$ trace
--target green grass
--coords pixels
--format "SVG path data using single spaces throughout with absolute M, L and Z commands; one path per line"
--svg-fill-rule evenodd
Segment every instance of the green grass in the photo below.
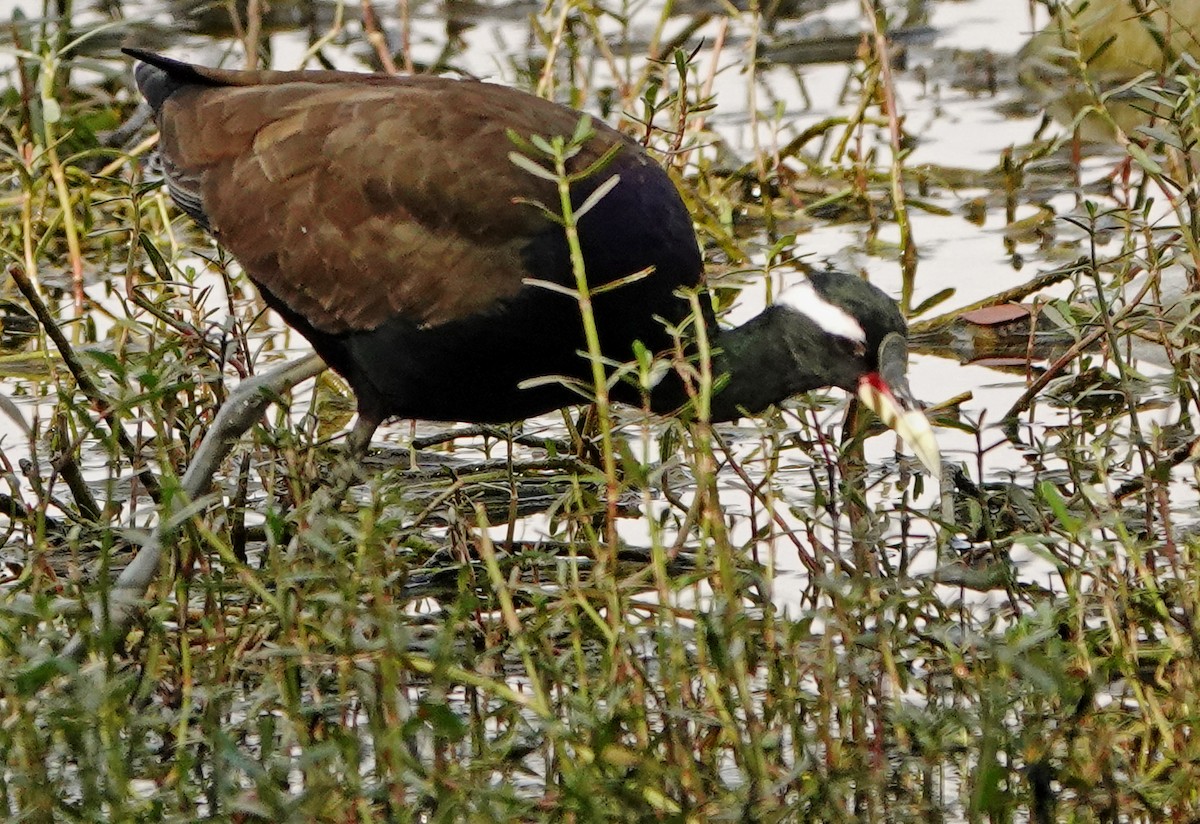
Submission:
M 180 476 L 234 384 L 275 364 L 280 334 L 242 274 L 141 176 L 145 150 L 103 149 L 96 136 L 131 113 L 127 64 L 110 57 L 57 59 L 65 39 L 54 25 L 17 25 L 27 83 L 3 90 L 0 108 L 0 246 L 9 272 L 32 282 L 11 300 L 43 320 L 27 343 L 43 376 L 5 378 L 3 389 L 33 430 L 0 441 L 6 537 L 0 577 L 0 812 L 18 821 L 1073 821 L 1192 821 L 1198 816 L 1196 620 L 1200 581 L 1194 526 L 1192 322 L 1120 302 L 1125 277 L 1195 259 L 1190 175 L 1136 162 L 1132 179 L 1078 219 L 1065 278 L 1072 296 L 1043 307 L 1068 347 L 1053 374 L 1116 377 L 1109 401 L 1056 414 L 1054 392 L 1095 395 L 1090 382 L 1039 389 L 1009 413 L 955 422 L 966 473 L 944 511 L 895 463 L 865 469 L 841 444 L 837 399 L 810 397 L 734 432 L 615 410 L 594 427 L 495 432 L 402 454 L 341 495 L 330 436 L 347 422 L 337 386 L 273 409 L 224 466 L 214 493 L 177 515 L 180 527 L 130 634 L 91 627 L 90 614 L 111 593 L 105 582 L 178 495 Z M 784 174 L 767 144 L 731 173 L 707 147 L 714 101 L 707 89 L 711 55 L 674 51 L 666 24 L 634 52 L 632 29 L 597 46 L 598 26 L 621 26 L 626 13 L 560 3 L 538 13 L 529 34 L 547 60 L 505 69 L 524 86 L 598 110 L 600 98 L 673 169 L 701 232 L 722 307 L 736 296 L 729 281 L 793 267 L 795 204 L 820 200 L 814 221 L 863 217 L 865 244 L 917 279 L 920 232 L 888 251 L 874 233 L 951 192 L 925 169 L 919 192 L 903 155 L 858 151 L 899 123 L 878 105 L 890 80 L 873 55 L 847 69 L 848 119 L 828 121 L 783 155 L 827 145 L 800 173 Z M 1070 184 L 1065 170 L 1048 179 L 1035 151 L 1018 148 L 993 192 L 1022 205 Z M 1127 351 L 1134 333 L 1165 329 L 1172 368 L 1143 376 Z M 992 449 L 1012 449 L 1016 439 L 1027 462 L 1009 477 L 981 472 Z M 756 73 L 754 38 L 731 38 L 721 56 Z M 352 26 L 336 43 L 313 31 L 315 50 L 361 48 L 368 38 Z M 90 646 L 78 666 L 55 655 L 80 631 Z M 1191 102 L 1180 90 L 1177 141 L 1191 145 Z M 526 545 L 514 514 L 530 519 L 553 540 Z M 1180 398 L 1171 428 L 1146 403 Z M 763 34 L 759 19 L 747 13 L 730 30 Z M 1150 198 L 1174 200 L 1169 219 L 1150 207 Z M 970 538 L 970 553 L 948 543 L 954 533 Z M 775 111 L 750 111 L 764 125 L 779 120 Z M 448 36 L 443 63 L 460 59 Z M 1022 248 L 1049 260 L 1060 250 Z

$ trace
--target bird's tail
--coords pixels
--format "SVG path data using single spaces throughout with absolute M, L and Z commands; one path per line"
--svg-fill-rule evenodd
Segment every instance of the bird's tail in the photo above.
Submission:
M 219 80 L 201 72 L 197 67 L 141 49 L 133 48 L 122 48 L 123 52 L 135 58 L 139 61 L 135 68 L 135 80 L 140 91 L 155 112 L 159 110 L 165 101 L 175 92 L 184 87 L 198 85 L 208 86 L 223 85 Z

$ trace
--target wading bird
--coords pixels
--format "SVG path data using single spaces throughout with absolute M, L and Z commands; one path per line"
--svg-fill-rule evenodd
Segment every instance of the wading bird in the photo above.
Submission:
M 570 137 L 580 129 L 582 113 L 504 86 L 443 78 L 320 71 L 229 71 L 189 65 L 143 51 L 126 49 L 137 60 L 136 81 L 158 124 L 163 169 L 171 198 L 239 261 L 266 299 L 354 389 L 360 414 L 349 443 L 355 452 L 365 449 L 378 423 L 390 416 L 465 422 L 507 422 L 582 401 L 579 386 L 593 386 L 584 320 L 558 188 L 533 136 Z M 722 376 L 711 402 L 711 420 L 731 420 L 807 390 L 830 386 L 851 390 L 902 436 L 932 473 L 941 469 L 936 443 L 906 384 L 906 325 L 894 301 L 858 277 L 830 272 L 815 275 L 740 328 L 720 329 L 705 295 L 699 302 L 714 375 Z M 576 178 L 568 189 L 588 286 L 591 314 L 607 368 L 634 360 L 636 341 L 652 354 L 672 350 L 674 329 L 694 332 L 692 303 L 679 291 L 701 288 L 703 266 L 691 218 L 670 177 L 638 144 L 605 125 L 587 125 L 564 169 Z M 612 383 L 611 399 L 668 415 L 689 406 L 686 370 L 666 368 Z

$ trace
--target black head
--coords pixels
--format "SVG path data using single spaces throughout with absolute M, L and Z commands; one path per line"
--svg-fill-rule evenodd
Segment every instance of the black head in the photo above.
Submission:
M 807 335 L 817 334 L 826 353 L 819 359 L 826 370 L 825 384 L 855 391 L 863 374 L 878 371 L 880 367 L 879 357 L 885 339 L 890 335 L 907 336 L 907 325 L 895 301 L 880 289 L 860 277 L 832 270 L 810 274 L 806 281 L 783 292 L 776 301 L 777 305 L 800 315 L 809 322 L 800 326 Z
M 800 316 L 793 328 L 810 340 L 816 334 L 819 344 L 812 364 L 800 364 L 802 369 L 819 370 L 823 383 L 857 393 L 860 400 L 908 443 L 922 462 L 936 475 L 940 470 L 940 454 L 930 426 L 907 382 L 907 325 L 895 301 L 880 289 L 859 277 L 835 271 L 810 274 L 805 283 L 784 292 L 776 303 L 785 310 Z

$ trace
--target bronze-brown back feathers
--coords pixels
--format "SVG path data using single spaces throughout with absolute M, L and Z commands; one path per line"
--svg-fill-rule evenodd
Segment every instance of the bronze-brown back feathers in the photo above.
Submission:
M 139 52 L 134 55 L 162 71 L 138 79 L 156 112 L 166 173 L 172 196 L 227 247 L 259 285 L 321 332 L 332 334 L 372 329 L 397 314 L 429 326 L 483 312 L 523 288 L 522 247 L 553 225 L 529 200 L 557 209 L 555 185 L 514 166 L 507 156 L 517 148 L 506 135 L 571 135 L 579 114 L 500 85 L 426 77 L 395 78 L 339 72 L 243 72 L 194 67 Z M 615 144 L 628 146 L 611 170 L 602 171 L 592 187 L 624 165 L 652 162 L 614 130 L 596 123 L 596 135 L 572 164 L 584 169 Z

